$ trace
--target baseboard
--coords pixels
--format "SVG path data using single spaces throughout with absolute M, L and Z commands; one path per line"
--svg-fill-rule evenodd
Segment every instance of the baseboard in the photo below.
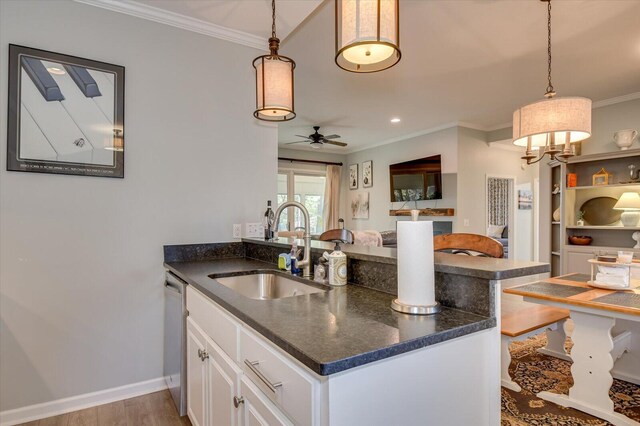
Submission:
M 96 406 L 142 395 L 162 390 L 167 388 L 164 376 L 155 379 L 75 396 L 52 401 L 0 412 L 0 426 L 10 426 L 62 414 Z

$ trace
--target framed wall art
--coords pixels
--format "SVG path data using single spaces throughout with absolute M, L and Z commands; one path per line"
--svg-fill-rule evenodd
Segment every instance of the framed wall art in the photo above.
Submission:
M 349 188 L 352 189 L 357 189 L 358 187 L 358 164 L 353 164 L 349 166 Z
M 353 193 L 351 197 L 351 201 L 352 219 L 369 219 L 369 192 L 361 192 L 359 193 Z
M 592 186 L 608 185 L 611 177 L 611 174 L 608 172 L 603 168 L 601 168 L 598 172 L 592 175 Z
M 124 67 L 97 61 L 16 45 L 9 45 L 9 108 L 7 142 L 7 170 L 16 171 L 124 178 Z
M 533 192 L 529 190 L 518 190 L 518 210 L 531 210 L 533 206 Z
M 370 160 L 362 163 L 363 185 L 364 188 L 368 188 L 373 186 L 372 177 L 372 161 Z

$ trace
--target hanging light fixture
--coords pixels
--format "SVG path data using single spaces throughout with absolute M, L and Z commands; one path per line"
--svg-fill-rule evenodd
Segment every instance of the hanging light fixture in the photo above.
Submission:
M 269 40 L 270 54 L 260 56 L 254 59 L 253 66 L 256 71 L 256 109 L 253 114 L 258 119 L 266 121 L 287 121 L 295 118 L 296 114 L 294 110 L 294 71 L 296 64 L 292 59 L 278 54 L 280 40 L 276 36 L 275 11 L 275 0 L 272 0 L 272 34 Z
M 401 53 L 399 47 L 399 0 L 335 0 L 336 38 L 336 53 L 335 62 L 342 69 L 353 72 L 366 73 L 381 71 L 394 66 L 401 58 Z
M 513 143 L 518 146 L 526 147 L 526 152 L 522 159 L 527 161 L 527 164 L 533 164 L 542 160 L 545 154 L 549 155 L 551 159 L 565 162 L 575 154 L 571 143 L 582 141 L 591 135 L 591 100 L 583 97 L 555 97 L 556 93 L 552 84 L 551 75 L 551 0 L 540 0 L 547 3 L 548 19 L 548 84 L 545 95 L 545 99 L 526 105 L 516 110 L 513 115 Z M 539 151 L 535 155 L 534 151 Z

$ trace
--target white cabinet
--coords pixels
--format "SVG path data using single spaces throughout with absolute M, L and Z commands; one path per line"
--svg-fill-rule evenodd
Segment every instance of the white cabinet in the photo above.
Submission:
M 246 376 L 241 379 L 241 391 L 243 398 L 243 402 L 242 407 L 244 423 L 245 426 L 289 426 L 293 424 L 278 411 L 268 399 L 264 397 L 262 393 Z
M 199 326 L 189 317 L 187 323 L 187 374 L 187 412 L 193 426 L 239 426 L 239 411 L 234 405 L 234 398 L 239 395 L 240 378 L 243 373 L 214 342 L 206 336 Z
M 237 359 L 231 359 L 230 353 L 238 358 L 238 332 L 239 324 L 203 296 L 191 289 L 187 290 L 187 303 L 189 314 L 187 322 L 187 412 L 193 426 L 294 425 L 253 383 L 245 377 Z M 225 349 L 218 344 L 218 339 L 224 345 Z M 269 365 L 275 362 L 272 355 Z
M 327 376 L 319 376 L 198 291 L 187 286 L 187 308 L 189 312 L 187 323 L 188 414 L 194 426 L 319 426 L 352 425 L 383 426 L 394 424 L 432 424 L 440 426 L 455 426 L 471 424 L 475 426 L 498 426 L 500 417 L 499 330 L 493 328 L 415 350 Z M 413 331 L 415 318 L 400 317 L 398 323 L 400 333 Z M 476 389 L 476 392 L 461 392 L 461 389 Z
M 227 357 L 215 343 L 211 342 L 208 345 L 208 395 L 207 399 L 209 408 L 209 419 L 208 424 L 211 426 L 235 426 L 239 425 L 239 411 L 234 405 L 234 397 L 240 395 L 239 387 L 242 371 L 236 366 L 234 362 Z
M 206 426 L 206 401 L 205 401 L 207 377 L 206 376 L 206 363 L 204 362 L 203 355 L 206 351 L 206 342 L 205 337 L 189 318 L 187 321 L 187 412 L 193 426 Z

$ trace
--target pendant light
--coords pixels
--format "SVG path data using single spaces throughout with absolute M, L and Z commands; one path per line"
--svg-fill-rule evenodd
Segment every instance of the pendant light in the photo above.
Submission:
M 545 95 L 545 99 L 526 105 L 516 110 L 513 115 L 513 144 L 526 147 L 526 151 L 522 159 L 527 161 L 527 164 L 533 164 L 542 160 L 547 153 L 552 160 L 564 162 L 575 154 L 571 144 L 588 138 L 591 134 L 591 100 L 583 97 L 555 97 L 556 93 L 551 81 L 551 0 L 540 0 L 547 3 L 548 21 L 548 84 Z M 538 154 L 533 153 L 537 150 Z
M 272 34 L 269 40 L 270 54 L 260 56 L 254 59 L 253 66 L 256 71 L 256 109 L 253 114 L 257 119 L 268 121 L 288 121 L 296 117 L 294 109 L 294 71 L 296 64 L 292 59 L 278 54 L 280 40 L 276 36 L 275 11 L 275 0 L 272 0 Z
M 399 47 L 399 0 L 335 0 L 335 21 L 336 51 L 335 62 L 341 68 L 348 71 L 360 73 L 367 73 L 385 70 L 395 65 L 401 58 L 401 53 Z

